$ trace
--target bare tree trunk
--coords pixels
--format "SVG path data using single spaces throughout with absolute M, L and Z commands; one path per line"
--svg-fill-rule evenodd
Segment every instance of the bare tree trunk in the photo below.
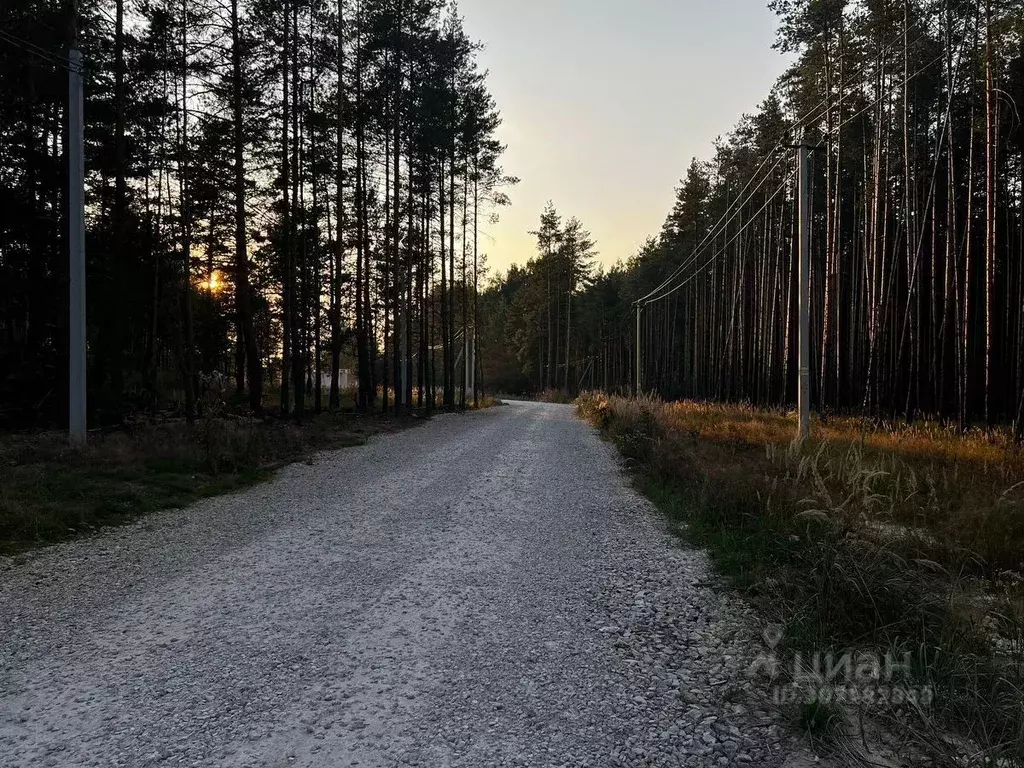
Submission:
M 403 315 L 403 300 L 405 289 L 400 278 L 403 272 L 401 261 L 401 175 L 401 121 L 403 78 L 402 66 L 403 56 L 403 7 L 402 0 L 396 0 L 396 35 L 393 96 L 393 159 L 394 181 L 393 185 L 392 244 L 393 278 L 394 340 L 393 344 L 394 358 L 394 410 L 396 415 L 401 415 L 405 405 L 405 383 L 402 376 L 402 356 L 403 352 L 402 329 L 406 321 Z
M 392 284 L 394 263 L 391 240 L 392 215 L 391 196 L 392 185 L 391 168 L 391 137 L 389 132 L 385 131 L 384 146 L 384 191 L 383 206 L 385 219 L 383 232 L 384 240 L 382 251 L 383 259 L 381 297 L 382 333 L 381 338 L 382 347 L 381 354 L 381 414 L 387 415 L 390 405 L 390 395 L 389 386 L 391 373 L 388 358 L 389 348 L 389 335 L 392 331 L 391 307 L 392 303 Z
M 957 309 L 955 294 L 957 281 L 955 281 L 956 269 L 956 190 L 954 132 L 951 125 L 947 133 L 947 190 L 944 283 L 944 298 L 941 326 L 938 337 L 939 350 L 937 354 L 938 360 L 938 408 L 941 415 L 946 413 L 946 402 L 945 389 L 947 374 L 946 360 L 949 347 L 949 335 L 950 317 Z M 949 0 L 945 1 L 946 29 L 946 87 L 951 111 L 953 95 L 953 19 Z M 957 365 L 956 374 L 959 378 L 959 369 Z
M 903 121 L 904 205 L 905 237 L 906 299 L 907 303 L 906 316 L 910 318 L 911 353 L 906 379 L 906 398 L 905 415 L 908 420 L 913 420 L 916 401 L 914 396 L 917 382 L 916 367 L 918 337 L 915 318 L 911 306 L 917 293 L 912 282 L 916 279 L 914 262 L 916 251 L 917 226 L 916 193 L 912 168 L 913 163 L 910 132 L 910 78 L 909 45 L 910 1 L 904 0 L 904 46 L 903 67 L 905 82 L 903 86 Z M 903 376 L 902 360 L 898 360 L 895 376 Z M 903 341 L 901 333 L 899 344 L 902 351 Z
M 440 251 L 440 312 L 442 343 L 442 364 L 443 368 L 442 401 L 445 406 L 449 405 L 451 383 L 450 374 L 452 351 L 450 341 L 449 325 L 450 319 L 447 311 L 449 290 L 446 267 L 446 214 L 444 161 L 442 157 L 439 163 L 439 221 Z
M 961 362 L 959 418 L 959 427 L 962 432 L 967 429 L 970 403 L 970 370 L 972 366 L 970 343 L 972 300 L 972 264 L 974 217 L 975 124 L 976 120 L 976 102 L 972 87 L 969 126 L 970 141 L 969 139 L 966 199 L 967 204 L 963 277 L 961 326 L 958 340 Z M 977 46 L 977 28 L 975 28 L 975 49 Z
M 128 205 L 127 194 L 127 145 L 125 131 L 125 103 L 126 99 L 125 84 L 126 64 L 124 54 L 125 43 L 124 24 L 124 0 L 116 0 L 115 17 L 114 65 L 115 73 L 115 181 L 114 226 L 115 254 L 113 275 L 118 296 L 125 295 L 125 276 L 129 258 L 129 248 L 127 226 Z M 123 312 L 118 302 L 110 331 L 112 335 L 109 364 L 112 394 L 116 397 L 121 397 L 124 390 L 124 354 L 127 338 Z
M 455 309 L 456 301 L 455 278 L 455 223 L 456 201 L 456 145 L 454 135 L 451 139 L 449 162 L 449 196 L 448 201 L 449 225 L 448 229 L 449 245 L 448 253 L 449 257 L 449 276 L 450 282 L 448 315 L 449 349 L 449 363 L 451 367 L 447 373 L 449 385 L 446 395 L 445 405 L 451 407 L 455 406 L 455 391 L 456 387 L 455 374 L 456 347 L 455 342 Z M 451 75 L 451 86 L 453 95 L 456 89 L 454 70 Z
M 340 365 L 342 349 L 341 310 L 341 280 L 345 254 L 346 214 L 344 203 L 345 117 L 346 119 L 344 77 L 345 63 L 345 0 L 338 0 L 337 63 L 337 94 L 336 117 L 337 122 L 335 183 L 337 232 L 330 290 L 330 318 L 331 376 L 329 400 L 329 408 L 336 411 L 340 406 Z M 359 287 L 357 282 L 357 304 Z
M 996 188 L 995 184 L 996 164 L 996 128 L 994 118 L 993 92 L 994 84 L 992 57 L 992 13 L 991 0 L 986 0 L 985 7 L 986 29 L 986 52 L 985 56 L 986 82 L 986 235 L 985 258 L 985 372 L 984 417 L 987 424 L 991 425 L 994 419 L 993 404 L 993 353 L 994 319 L 993 302 L 995 287 L 996 234 Z
M 554 348 L 555 336 L 552 317 L 552 306 L 553 298 L 552 294 L 551 263 L 552 256 L 549 251 L 545 267 L 546 279 L 546 303 L 547 321 L 546 325 L 547 341 L 547 358 L 543 379 L 542 390 L 552 388 L 554 384 L 554 379 L 552 374 L 555 352 Z
M 468 246 L 468 189 L 469 185 L 468 170 L 468 158 L 464 156 L 463 161 L 464 165 L 462 197 L 462 228 L 461 287 L 461 324 L 463 343 L 463 365 L 462 386 L 460 390 L 459 401 L 460 408 L 465 409 L 467 401 L 467 390 L 469 357 L 467 312 L 468 308 L 467 254 Z
M 180 73 L 182 90 L 181 99 L 181 122 L 179 152 L 179 198 L 182 232 L 182 263 L 183 275 L 181 300 L 182 304 L 183 336 L 182 362 L 186 402 L 186 418 L 191 423 L 196 415 L 196 387 L 194 353 L 194 329 L 192 307 L 191 264 L 192 232 L 192 216 L 189 183 L 188 121 L 189 117 L 188 96 L 188 0 L 182 0 L 182 45 L 180 61 Z
M 294 334 L 292 328 L 294 324 L 293 311 L 293 268 L 291 234 L 290 177 L 291 163 L 289 136 L 290 106 L 289 74 L 290 58 L 290 23 L 288 6 L 283 6 L 282 11 L 283 34 L 282 55 L 282 137 L 281 152 L 282 172 L 281 259 L 283 265 L 282 284 L 282 359 L 280 389 L 280 402 L 282 414 L 286 416 L 290 413 L 290 374 L 291 356 L 299 354 L 293 343 Z
M 296 420 L 304 418 L 306 389 L 304 379 L 305 363 L 305 344 L 304 331 L 307 312 L 306 302 L 300 300 L 305 297 L 306 277 L 299 268 L 304 258 L 296 259 L 296 244 L 293 239 L 290 254 L 289 278 L 292 282 L 291 363 L 291 381 L 294 401 L 293 414 Z M 291 5 L 291 45 L 289 50 L 292 82 L 291 99 L 292 141 L 291 145 L 293 174 L 291 187 L 293 219 L 303 214 L 299 205 L 299 189 L 303 176 L 300 160 L 301 139 L 300 128 L 301 86 L 298 63 L 300 44 L 298 33 L 298 3 L 294 1 Z M 301 284 L 296 283 L 296 277 L 301 275 Z M 299 221 L 300 226 L 305 222 Z
M 368 247 L 366 134 L 365 117 L 362 111 L 364 66 L 362 47 L 362 2 L 358 8 L 356 54 L 356 163 L 357 270 L 356 303 L 358 383 L 358 406 L 365 410 L 371 409 L 376 402 L 376 389 L 371 351 L 372 313 L 370 298 L 370 285 L 372 277 L 371 255 Z
M 477 374 L 477 349 L 478 331 L 480 322 L 479 309 L 479 266 L 478 243 L 479 203 L 479 170 L 478 157 L 474 156 L 474 229 L 473 252 L 473 338 L 472 343 L 474 371 L 472 376 L 473 388 L 473 408 L 479 408 L 479 386 Z
M 314 238 L 312 252 L 312 267 L 307 272 L 313 285 L 313 337 L 312 346 L 313 358 L 314 412 L 319 415 L 323 409 L 323 370 L 322 337 L 323 293 L 323 274 L 320 241 L 319 216 L 317 145 L 316 125 L 309 125 L 310 145 L 310 171 L 312 226 Z M 316 81 L 313 76 L 311 63 L 309 79 L 309 113 L 316 114 Z M 310 13 L 310 40 L 312 43 L 313 20 Z M 312 49 L 310 53 L 312 59 Z
M 239 11 L 239 0 L 231 0 L 232 47 L 232 93 L 234 172 L 235 255 L 235 292 L 237 324 L 244 352 L 245 371 L 237 370 L 237 382 L 241 391 L 247 374 L 250 409 L 255 413 L 262 414 L 262 378 L 261 361 L 253 322 L 246 222 L 246 181 L 244 155 L 242 68 Z

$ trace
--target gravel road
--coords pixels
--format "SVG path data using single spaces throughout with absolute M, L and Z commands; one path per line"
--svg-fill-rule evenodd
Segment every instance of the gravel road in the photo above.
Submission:
M 705 556 L 679 545 L 625 478 L 613 450 L 565 406 L 515 403 L 474 414 L 438 417 L 428 424 L 287 468 L 270 483 L 0 564 L 0 766 L 20 766 L 574 766 L 778 766 L 806 761 L 748 678 L 749 662 L 762 649 L 752 615 L 715 585 Z

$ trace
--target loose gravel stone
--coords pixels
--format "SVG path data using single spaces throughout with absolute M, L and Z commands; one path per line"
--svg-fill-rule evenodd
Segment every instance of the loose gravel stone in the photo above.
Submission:
M 427 425 L 287 468 L 269 483 L 103 534 L 0 562 L 0 764 L 7 766 L 614 766 L 794 766 L 812 759 L 791 739 L 747 672 L 760 646 L 751 609 L 718 588 L 705 555 L 679 545 L 647 502 L 628 485 L 614 452 L 566 406 L 514 403 L 471 415 L 438 417 Z

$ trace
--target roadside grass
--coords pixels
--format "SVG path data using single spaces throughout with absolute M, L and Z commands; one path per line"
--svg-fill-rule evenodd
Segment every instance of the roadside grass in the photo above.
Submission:
M 857 680 L 858 706 L 940 764 L 1024 766 L 1024 457 L 1007 435 L 981 432 L 959 435 L 938 425 L 869 424 L 854 418 L 832 418 L 815 423 L 814 438 L 798 448 L 792 444 L 796 420 L 788 413 L 741 406 L 619 398 L 588 393 L 577 400 L 578 410 L 616 444 L 634 472 L 639 486 L 669 517 L 678 532 L 707 550 L 722 574 L 758 604 L 763 615 L 781 629 L 782 668 L 800 672 L 793 661 L 818 656 L 900 659 L 894 679 Z M 812 696 L 798 703 L 793 720 L 812 731 L 855 731 L 848 708 L 846 728 L 835 728 L 835 704 Z M 872 690 L 887 693 L 889 701 L 864 702 Z M 911 696 L 926 690 L 928 702 Z
M 0 438 L 0 553 L 6 554 L 92 532 L 103 526 L 124 524 L 158 510 L 183 506 L 200 499 L 229 492 L 268 479 L 276 467 L 305 458 L 316 452 L 364 443 L 367 435 L 401 426 L 398 421 L 340 413 L 309 416 L 302 425 L 280 420 L 233 419 L 220 416 L 199 421 L 190 426 L 181 420 L 139 424 L 112 433 L 91 435 L 88 447 L 80 451 L 69 450 L 64 433 L 11 435 Z
M 8 554 L 94 532 L 104 526 L 126 524 L 154 511 L 184 506 L 198 500 L 243 488 L 270 478 L 276 468 L 308 458 L 316 452 L 363 444 L 370 435 L 401 429 L 424 421 L 425 412 L 417 410 L 401 418 L 355 412 L 351 395 L 347 392 L 340 411 L 314 414 L 311 409 L 301 424 L 282 418 L 253 419 L 232 414 L 228 403 L 208 396 L 203 404 L 202 416 L 189 426 L 182 418 L 143 419 L 112 432 L 90 434 L 88 447 L 80 451 L 69 450 L 65 433 L 0 434 L 0 554 Z M 270 391 L 265 400 L 268 413 L 272 412 L 278 393 Z M 496 405 L 498 401 L 488 395 L 480 398 L 480 409 Z

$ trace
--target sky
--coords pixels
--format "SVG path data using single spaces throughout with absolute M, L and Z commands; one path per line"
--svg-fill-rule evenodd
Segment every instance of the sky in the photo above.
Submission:
M 658 233 L 673 203 L 675 189 L 693 157 L 711 158 L 715 139 L 731 130 L 743 113 L 754 111 L 787 65 L 787 58 L 772 49 L 777 25 L 766 0 L 461 0 L 460 7 L 468 34 L 486 46 L 478 57 L 504 121 L 497 136 L 507 147 L 501 167 L 521 182 L 509 190 L 512 207 L 499 209 L 500 222 L 481 227 L 481 251 L 487 253 L 490 271 L 505 271 L 511 263 L 522 264 L 535 254 L 533 230 L 548 199 L 564 217 L 577 216 L 595 237 L 600 263 L 608 266 L 635 253 L 647 237 Z

